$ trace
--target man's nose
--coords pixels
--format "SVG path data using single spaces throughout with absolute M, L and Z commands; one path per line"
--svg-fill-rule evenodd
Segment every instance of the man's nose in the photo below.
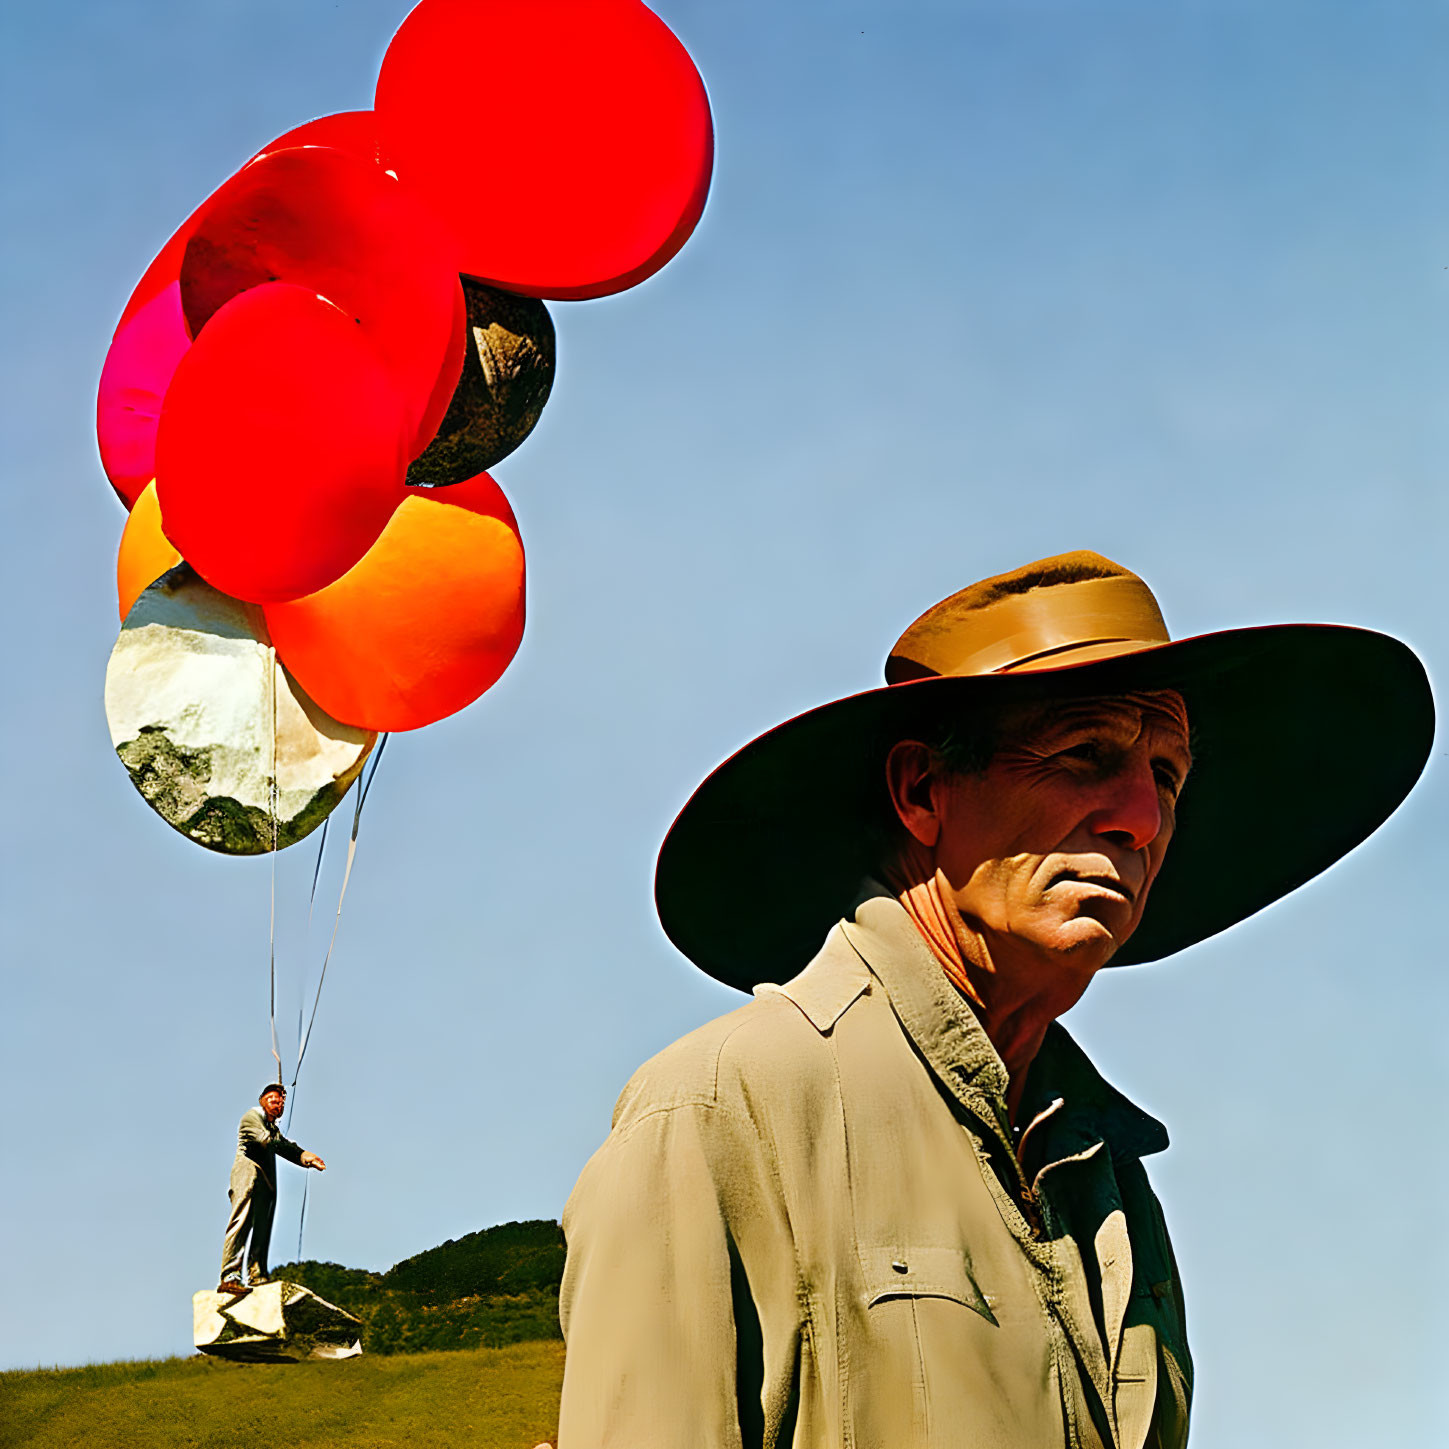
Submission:
M 1087 822 L 1093 834 L 1110 839 L 1120 846 L 1133 850 L 1143 849 L 1157 837 L 1163 826 L 1162 804 L 1156 778 L 1149 761 L 1127 767 L 1104 783 L 1101 800 Z

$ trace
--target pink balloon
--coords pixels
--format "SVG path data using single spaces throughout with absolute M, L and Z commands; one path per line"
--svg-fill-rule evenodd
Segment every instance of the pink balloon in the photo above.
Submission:
M 107 354 L 100 380 L 97 403 L 97 433 L 102 467 L 128 510 L 155 475 L 156 435 L 162 404 L 176 368 L 191 344 L 183 315 L 179 282 L 170 283 L 144 304 L 118 330 Z

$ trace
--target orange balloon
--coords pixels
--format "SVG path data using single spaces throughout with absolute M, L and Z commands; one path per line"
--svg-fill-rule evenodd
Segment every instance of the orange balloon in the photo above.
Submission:
M 184 560 L 164 534 L 154 478 L 139 495 L 128 518 L 122 537 L 117 560 L 117 582 L 120 619 L 123 623 L 139 595 L 165 572 Z
M 505 496 L 485 472 L 457 485 L 428 490 L 410 489 L 369 551 L 340 579 L 309 596 L 264 606 L 267 623 L 281 661 L 319 706 L 340 721 L 366 729 L 394 731 L 418 728 L 466 707 L 498 679 L 518 649 L 525 621 L 525 560 L 516 522 Z

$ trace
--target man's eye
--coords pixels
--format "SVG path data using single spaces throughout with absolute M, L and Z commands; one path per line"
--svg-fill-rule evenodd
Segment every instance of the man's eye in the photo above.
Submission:
M 1089 740 L 1077 743 L 1060 751 L 1059 755 L 1064 758 L 1095 764 L 1100 762 L 1103 756 L 1103 751 L 1099 741 Z
M 1181 782 L 1174 771 L 1166 767 L 1157 767 L 1154 772 L 1160 786 L 1175 800 L 1180 792 L 1181 788 Z

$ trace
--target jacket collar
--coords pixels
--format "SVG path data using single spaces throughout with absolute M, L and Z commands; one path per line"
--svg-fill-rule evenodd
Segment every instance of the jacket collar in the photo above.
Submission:
M 1170 1143 L 1166 1127 L 1107 1082 L 1063 1026 L 1055 1021 L 1048 1029 L 1041 1048 L 1028 1073 L 1019 1119 L 1023 1125 L 1022 1154 L 1028 1173 L 1033 1176 L 1050 1163 L 1085 1152 L 1098 1143 L 1105 1143 L 1116 1161 L 1139 1158 L 1165 1150 Z
M 872 976 L 864 962 L 845 940 L 842 921 L 832 929 L 823 948 L 805 969 L 783 986 L 772 983 L 762 983 L 754 987 L 754 996 L 781 995 L 790 1000 L 821 1034 L 827 1034 L 853 1002 L 869 990 Z

